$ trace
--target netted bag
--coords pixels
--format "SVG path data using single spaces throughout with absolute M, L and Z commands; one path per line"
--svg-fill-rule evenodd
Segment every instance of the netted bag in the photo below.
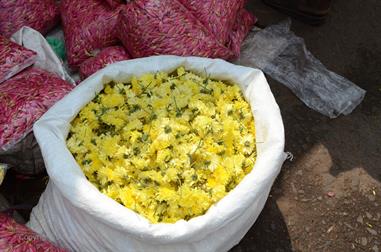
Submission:
M 111 47 L 108 47 L 104 49 L 100 52 L 94 57 L 88 59 L 81 64 L 80 69 L 80 75 L 82 79 L 84 79 L 99 70 L 103 68 L 109 64 L 119 61 L 130 59 L 130 57 L 124 48 L 125 47 L 119 46 L 115 46 Z
M 20 141 L 15 144 L 9 149 L 5 151 L 0 150 L 0 163 L 7 164 L 10 168 L 18 173 L 23 175 L 32 176 L 40 174 L 45 171 L 45 167 L 41 152 L 37 142 L 34 136 L 33 132 L 30 132 Z
M 37 56 L 36 52 L 23 47 L 19 45 L 0 35 L 0 84 L 36 62 Z
M 38 31 L 43 34 L 45 34 L 59 22 L 59 10 L 55 0 L 0 0 L 0 34 L 9 37 L 15 32 L 24 26 L 28 26 Z
M 138 0 L 128 4 L 121 9 L 117 28 L 119 37 L 130 54 L 134 58 L 156 55 L 161 55 L 198 56 L 213 58 L 231 59 L 233 56 L 232 52 L 226 47 L 188 10 L 177 0 Z
M 228 47 L 233 51 L 234 55 L 238 58 L 240 54 L 240 52 L 241 46 L 245 38 L 250 31 L 253 27 L 257 20 L 255 16 L 251 13 L 245 9 L 241 9 L 238 14 L 237 17 L 236 22 L 235 22 L 233 27 L 229 34 L 229 36 Z
M 65 37 L 65 44 L 67 53 L 68 63 L 73 69 L 77 69 L 82 62 L 96 53 L 96 51 L 108 46 L 115 45 L 117 42 L 115 26 L 116 26 L 119 9 L 114 10 L 108 6 L 108 3 L 103 0 L 63 0 L 61 3 L 61 16 Z
M 21 224 L 19 224 L 12 218 L 7 214 L 3 213 L 0 213 L 0 251 L 17 252 L 66 252 L 66 250 L 57 247 L 34 232 L 25 226 Z
M 244 7 L 245 0 L 226 0 L 222 1 L 214 0 L 206 0 L 202 1 L 196 0 L 179 0 L 185 7 L 193 13 L 196 18 L 200 20 L 203 25 L 207 28 L 224 44 L 229 40 L 229 34 L 233 27 L 237 16 L 238 11 Z
M 110 7 L 115 8 L 116 8 L 122 4 L 123 4 L 126 2 L 122 0 L 105 0 L 109 5 Z
M 21 140 L 24 136 L 30 132 L 35 121 L 41 117 L 52 105 L 68 93 L 73 87 L 72 85 L 53 74 L 37 68 L 29 68 L 0 85 L 0 114 L 2 115 L 0 118 L 0 151 L 7 151 L 15 144 Z

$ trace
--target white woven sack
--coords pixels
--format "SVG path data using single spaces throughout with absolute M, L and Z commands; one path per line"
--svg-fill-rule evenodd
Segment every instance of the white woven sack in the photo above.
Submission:
M 263 208 L 272 185 L 286 157 L 284 150 L 284 129 L 279 109 L 263 74 L 260 70 L 234 65 L 224 61 L 194 57 L 156 56 L 147 58 L 124 61 L 110 65 L 94 74 L 85 80 L 70 93 L 50 109 L 34 126 L 34 133 L 42 151 L 50 181 L 38 204 L 32 211 L 29 227 L 60 245 L 74 251 L 153 251 L 157 252 L 216 251 L 226 251 L 239 242 L 255 221 Z M 251 105 L 255 120 L 258 157 L 253 170 L 241 182 L 238 186 L 212 207 L 203 215 L 187 221 L 181 220 L 173 224 L 150 224 L 148 220 L 99 192 L 86 178 L 65 144 L 71 121 L 84 106 L 103 88 L 103 84 L 111 80 L 122 81 L 129 81 L 132 75 L 140 76 L 145 73 L 160 71 L 171 72 L 183 65 L 186 69 L 201 75 L 207 73 L 211 78 L 230 81 L 239 84 L 247 100 Z

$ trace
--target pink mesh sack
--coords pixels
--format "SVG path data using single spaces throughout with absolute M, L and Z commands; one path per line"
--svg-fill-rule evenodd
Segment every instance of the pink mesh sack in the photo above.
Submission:
M 130 59 L 130 57 L 124 48 L 125 47 L 119 46 L 112 46 L 114 47 L 109 47 L 104 49 L 100 52 L 94 57 L 88 59 L 81 64 L 80 69 L 80 75 L 82 79 L 86 78 L 97 71 L 103 68 L 109 64 L 119 61 Z
M 116 8 L 122 4 L 126 2 L 122 0 L 105 0 L 109 5 L 110 7 L 115 8 Z
M 134 58 L 156 55 L 160 55 L 199 56 L 213 58 L 231 59 L 233 56 L 232 52 L 226 47 L 188 10 L 177 0 L 137 0 L 122 7 L 117 28 L 119 37 L 130 54 Z
M 23 47 L 19 45 L 0 35 L 0 83 L 1 83 L 15 75 L 24 69 L 35 63 L 37 58 L 37 54 L 33 51 Z
M 237 17 L 236 21 L 232 29 L 229 34 L 229 37 L 228 46 L 233 52 L 236 58 L 238 58 L 240 54 L 240 50 L 242 42 L 253 27 L 257 20 L 255 16 L 251 13 L 244 9 L 241 9 L 238 14 Z
M 55 0 L 0 0 L 0 34 L 4 35 L 5 37 L 9 37 L 23 26 L 28 26 L 38 31 L 43 34 L 45 34 L 59 22 L 59 10 L 56 4 Z
M 21 224 L 19 224 L 12 218 L 7 214 L 4 213 L 0 213 L 0 251 L 15 252 L 66 252 L 66 249 L 59 248 L 54 245 L 41 237 L 36 233 L 31 230 L 25 226 Z
M 244 7 L 244 0 L 203 0 L 204 1 L 196 0 L 179 0 L 185 7 L 193 13 L 195 17 L 201 21 L 204 25 L 207 28 L 224 44 L 229 40 L 229 34 L 232 29 L 237 16 L 238 11 Z
M 96 53 L 96 51 L 108 46 L 115 45 L 117 42 L 115 26 L 116 26 L 118 14 L 118 9 L 113 10 L 104 0 L 63 0 L 61 3 L 61 16 L 65 37 L 65 44 L 67 53 L 68 63 L 73 69 L 77 69 L 82 62 Z
M 0 85 L 0 150 L 6 151 L 23 138 L 26 134 L 30 132 L 35 121 L 41 117 L 50 107 L 68 93 L 73 87 L 72 85 L 53 74 L 37 68 L 29 68 L 8 80 Z

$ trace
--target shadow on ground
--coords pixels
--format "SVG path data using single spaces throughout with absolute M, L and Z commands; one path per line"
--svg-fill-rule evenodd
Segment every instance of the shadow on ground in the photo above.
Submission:
M 379 207 L 381 203 L 381 171 L 380 167 L 381 159 L 381 42 L 379 35 L 381 31 L 381 2 L 372 0 L 366 2 L 337 0 L 333 2 L 331 12 L 325 25 L 317 27 L 310 26 L 293 19 L 292 31 L 305 39 L 307 47 L 329 69 L 349 79 L 367 91 L 364 101 L 352 114 L 334 119 L 329 119 L 308 108 L 284 86 L 268 77 L 271 88 L 280 107 L 285 127 L 286 141 L 286 150 L 294 154 L 294 161 L 285 163 L 280 176 L 275 183 L 272 192 L 264 210 L 250 231 L 233 251 L 341 251 L 356 250 L 379 251 L 381 241 L 373 235 L 381 232 Z M 261 27 L 282 21 L 286 16 L 277 12 L 263 4 L 260 0 L 249 1 L 248 7 L 259 17 Z M 333 197 L 326 196 L 329 191 Z
M 267 201 L 265 206 L 261 214 L 258 219 L 238 245 L 233 248 L 230 252 L 247 252 L 251 251 L 272 252 L 285 252 L 292 251 L 292 247 L 290 238 L 288 232 L 286 223 L 284 222 L 284 218 L 275 200 L 271 196 Z

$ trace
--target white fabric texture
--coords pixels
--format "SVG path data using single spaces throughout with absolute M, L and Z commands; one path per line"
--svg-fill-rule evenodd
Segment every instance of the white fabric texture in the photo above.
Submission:
M 253 224 L 263 208 L 272 185 L 286 157 L 284 150 L 284 129 L 279 109 L 263 74 L 260 70 L 231 64 L 222 60 L 193 57 L 161 56 L 150 57 L 125 61 L 112 64 L 94 74 L 82 82 L 70 93 L 50 109 L 34 126 L 34 132 L 42 152 L 50 181 L 37 206 L 33 209 L 28 226 L 37 232 L 71 251 L 153 251 L 157 252 L 216 251 L 226 251 L 238 243 Z M 151 224 L 148 220 L 99 192 L 86 178 L 65 144 L 71 121 L 83 107 L 95 97 L 103 88 L 103 84 L 111 80 L 122 81 L 129 81 L 133 75 L 139 76 L 145 73 L 160 71 L 173 72 L 179 66 L 202 75 L 208 74 L 213 78 L 237 83 L 242 89 L 247 100 L 251 105 L 255 120 L 258 158 L 253 169 L 241 182 L 238 186 L 208 210 L 206 214 L 193 218 L 188 221 L 181 220 L 173 224 Z
M 55 53 L 44 37 L 37 31 L 29 27 L 25 26 L 12 35 L 11 39 L 15 42 L 37 53 L 37 59 L 34 66 L 45 70 L 49 72 L 57 74 L 61 78 L 65 80 L 74 85 L 75 85 L 75 82 L 65 70 L 62 62 Z

